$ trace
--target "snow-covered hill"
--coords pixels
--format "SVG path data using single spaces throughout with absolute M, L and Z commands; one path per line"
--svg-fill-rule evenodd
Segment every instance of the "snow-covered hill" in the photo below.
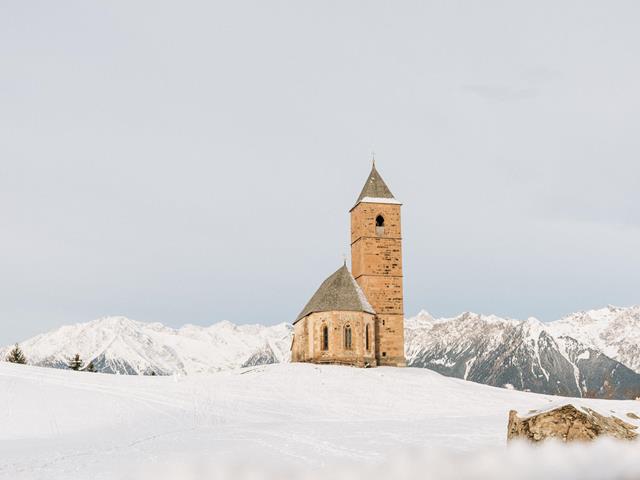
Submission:
M 0 363 L 0 478 L 38 480 L 174 479 L 233 478 L 304 478 L 313 470 L 317 478 L 429 478 L 434 479 L 485 478 L 500 479 L 513 478 L 515 467 L 521 479 L 544 478 L 583 479 L 636 478 L 628 474 L 640 466 L 636 445 L 593 451 L 567 448 L 561 451 L 505 449 L 508 410 L 525 412 L 565 403 L 572 400 L 490 387 L 443 376 L 429 370 L 389 368 L 365 369 L 304 364 L 277 364 L 203 375 L 163 377 L 105 375 Z M 639 401 L 581 400 L 582 404 L 633 423 L 640 413 Z M 392 463 L 405 457 L 413 463 Z
M 237 325 L 224 321 L 208 327 L 186 325 L 176 330 L 157 323 L 148 323 L 136 321 L 123 317 L 105 317 L 94 321 L 61 327 L 53 331 L 36 336 L 20 344 L 30 364 L 41 366 L 64 367 L 72 356 L 78 353 L 87 365 L 91 360 L 98 371 L 106 373 L 139 374 L 152 374 L 163 375 L 177 373 L 188 374 L 217 371 L 262 363 L 289 361 L 291 327 L 285 323 L 269 327 L 258 325 Z M 4 358 L 10 347 L 0 350 L 0 358 Z
M 426 311 L 405 322 L 405 337 L 407 361 L 410 366 L 430 368 L 443 374 L 490 385 L 551 394 L 603 398 L 640 398 L 640 374 L 604 354 L 593 344 L 582 342 L 571 336 L 572 328 L 552 328 L 533 318 L 523 321 L 466 313 L 455 318 L 434 319 Z

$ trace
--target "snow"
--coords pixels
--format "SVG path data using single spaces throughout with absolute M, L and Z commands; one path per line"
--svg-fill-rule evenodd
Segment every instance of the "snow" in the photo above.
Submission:
M 580 372 L 577 366 L 571 359 L 568 352 L 568 337 L 559 337 L 556 339 L 558 347 L 558 350 L 562 356 L 566 359 L 569 364 L 571 365 L 576 386 L 578 390 L 582 391 L 582 386 L 580 380 Z M 578 359 L 590 359 L 590 354 L 587 349 L 588 357 L 586 358 L 583 357 L 584 352 L 578 355 Z
M 637 447 L 609 443 L 577 448 L 546 447 L 533 451 L 524 447 L 504 448 L 508 410 L 527 411 L 557 404 L 559 398 L 490 387 L 442 376 L 426 369 L 375 368 L 370 369 L 302 364 L 280 364 L 208 374 L 166 377 L 105 375 L 0 363 L 0 478 L 23 479 L 58 479 L 181 478 L 428 478 L 418 473 L 427 471 L 433 479 L 474 478 L 511 478 L 517 466 L 520 478 L 549 478 L 548 472 L 556 472 L 556 478 L 611 478 L 640 471 Z M 640 414 L 640 401 L 580 400 L 581 404 L 602 411 Z
M 578 355 L 577 359 L 582 359 L 589 360 L 591 357 L 591 351 L 589 350 L 587 350 Z
M 547 324 L 547 329 L 555 336 L 568 336 L 576 339 L 587 345 L 601 351 L 606 355 L 624 364 L 640 374 L 640 306 L 624 307 L 616 307 L 611 305 L 605 308 L 571 314 L 561 319 Z
M 466 362 L 465 363 L 465 370 L 463 378 L 465 381 L 468 377 L 468 375 L 471 368 L 475 362 L 477 358 L 477 357 L 474 356 Z
M 521 411 L 516 410 L 519 417 L 524 419 L 548 412 L 567 405 L 572 405 L 585 413 L 590 413 L 590 410 L 594 411 L 599 414 L 606 417 L 615 417 L 637 428 L 640 428 L 640 417 L 636 418 L 635 410 L 617 408 L 609 403 L 604 403 L 594 404 L 591 402 L 586 402 L 582 399 L 575 399 L 559 398 L 545 405 L 544 408 L 532 409 Z M 633 415 L 628 415 L 629 412 Z
M 523 339 L 533 350 L 534 359 L 537 366 L 543 374 L 548 382 L 549 379 L 549 373 L 543 368 L 540 356 L 540 347 L 539 343 L 543 332 L 546 332 L 544 325 L 540 321 L 533 317 L 530 317 L 522 323 L 521 327 L 524 333 Z
M 371 203 L 392 204 L 401 205 L 402 203 L 397 200 L 393 198 L 371 197 L 363 197 L 360 201 L 359 203 Z
M 425 349 L 437 346 L 456 347 L 457 352 L 466 350 L 476 337 L 480 336 L 487 341 L 489 348 L 497 347 L 502 341 L 506 327 L 522 325 L 518 320 L 505 319 L 492 315 L 483 315 L 467 312 L 453 318 L 440 318 L 436 319 L 423 309 L 417 316 L 405 320 L 405 339 L 406 355 L 408 362 Z
M 540 364 L 538 342 L 542 333 L 548 334 L 559 346 L 563 345 L 562 337 L 569 337 L 596 351 L 600 351 L 611 358 L 640 373 L 640 306 L 624 307 L 609 306 L 601 309 L 575 313 L 556 321 L 543 323 L 532 317 L 522 321 L 491 315 L 484 315 L 467 312 L 453 318 L 435 318 L 427 312 L 423 310 L 413 317 L 405 320 L 407 347 L 407 357 L 409 358 L 437 342 L 443 345 L 464 344 L 472 335 L 480 333 L 494 346 L 502 341 L 501 333 L 509 326 L 522 328 L 536 358 L 536 364 Z M 587 351 L 580 354 L 579 359 L 589 359 L 592 353 Z
M 93 359 L 101 359 L 109 369 L 123 373 L 191 374 L 213 372 L 242 367 L 252 356 L 260 354 L 284 363 L 289 359 L 292 328 L 287 323 L 269 327 L 261 325 L 238 325 L 225 321 L 206 327 L 188 324 L 176 330 L 157 323 L 145 323 L 122 317 L 106 317 L 89 322 L 65 326 L 53 331 L 39 335 L 20 344 L 31 364 L 61 366 L 67 363 L 69 358 L 78 353 L 86 364 Z M 482 338 L 488 351 L 502 344 L 506 329 L 522 327 L 526 333 L 532 353 L 536 356 L 541 333 L 546 332 L 562 347 L 562 336 L 575 338 L 586 346 L 605 354 L 640 372 L 640 307 L 610 307 L 573 314 L 558 321 L 544 324 L 533 318 L 523 321 L 467 312 L 453 318 L 435 318 L 424 310 L 414 317 L 405 320 L 406 355 L 408 360 L 428 348 L 437 351 L 454 346 L 459 353 L 470 347 L 474 338 Z M 0 349 L 0 358 L 4 358 L 13 345 Z M 584 359 L 593 353 L 584 352 L 579 358 Z
M 291 326 L 285 323 L 269 327 L 261 325 L 236 325 L 225 320 L 208 327 L 187 325 L 175 330 L 158 323 L 145 323 L 120 316 L 102 318 L 89 322 L 69 325 L 35 337 L 20 344 L 30 364 L 59 366 L 67 363 L 69 358 L 78 352 L 85 363 L 100 357 L 115 371 L 139 374 L 154 372 L 158 374 L 180 373 L 185 374 L 212 372 L 239 367 L 255 353 L 269 346 L 279 361 L 289 361 Z M 4 358 L 10 346 L 0 351 L 0 358 Z
M 455 362 L 452 362 L 445 358 L 439 358 L 432 361 L 432 363 L 436 365 L 440 365 L 450 367 L 455 365 Z

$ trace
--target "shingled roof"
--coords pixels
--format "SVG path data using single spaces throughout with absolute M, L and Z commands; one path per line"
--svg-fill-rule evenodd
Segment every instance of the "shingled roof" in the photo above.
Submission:
M 359 196 L 356 202 L 356 205 L 366 198 L 377 199 L 394 199 L 394 197 L 390 190 L 378 172 L 374 163 L 371 171 Z
M 347 268 L 345 264 L 324 281 L 295 320 L 294 324 L 311 313 L 330 311 L 357 311 L 375 314 L 374 310 L 367 300 L 363 292 Z

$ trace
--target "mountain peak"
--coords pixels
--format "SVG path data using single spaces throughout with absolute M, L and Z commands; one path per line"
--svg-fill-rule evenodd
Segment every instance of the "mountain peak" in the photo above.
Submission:
M 132 320 L 127 317 L 118 315 L 119 316 L 106 316 L 100 317 L 88 323 L 90 324 L 107 326 L 108 327 L 115 327 L 135 325 L 137 322 Z
M 530 317 L 528 318 L 522 322 L 523 327 L 530 330 L 544 330 L 545 328 L 545 324 L 536 318 L 534 317 Z

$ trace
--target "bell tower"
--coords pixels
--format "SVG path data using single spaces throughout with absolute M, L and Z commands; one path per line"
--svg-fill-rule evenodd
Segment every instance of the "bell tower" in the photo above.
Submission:
M 376 169 L 375 162 L 360 195 L 351 211 L 351 243 L 352 273 L 376 313 L 375 324 L 375 354 L 378 365 L 405 366 L 404 344 L 403 279 L 402 268 L 401 203 L 396 200 Z

